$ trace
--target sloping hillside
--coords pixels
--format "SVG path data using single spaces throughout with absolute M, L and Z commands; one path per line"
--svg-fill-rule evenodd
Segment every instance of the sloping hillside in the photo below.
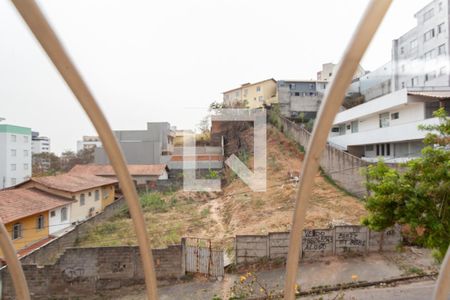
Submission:
M 268 174 L 268 190 L 263 193 L 252 192 L 242 181 L 228 170 L 225 175 L 229 182 L 221 193 L 191 192 L 178 191 L 173 193 L 155 193 L 141 196 L 152 244 L 156 247 L 179 242 L 180 236 L 190 236 L 207 237 L 226 247 L 230 247 L 233 236 L 237 234 L 254 234 L 289 230 L 293 212 L 296 183 L 290 175 L 300 170 L 303 154 L 297 146 L 274 128 L 268 128 L 268 154 L 267 160 Z M 315 179 L 313 194 L 307 214 L 306 226 L 310 228 L 327 227 L 331 224 L 357 224 L 365 212 L 362 202 L 340 190 L 318 173 Z M 134 244 L 135 240 L 131 222 L 125 211 L 110 222 L 96 226 L 88 236 L 80 241 L 80 246 Z M 248 165 L 252 165 L 251 153 L 241 152 L 240 158 L 248 161 Z

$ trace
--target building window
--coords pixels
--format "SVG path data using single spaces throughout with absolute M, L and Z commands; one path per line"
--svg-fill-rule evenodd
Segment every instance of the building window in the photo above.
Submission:
M 438 49 L 438 55 L 445 55 L 446 53 L 445 44 L 443 44 L 439 46 Z
M 400 54 L 404 54 L 404 47 L 402 47 L 404 46 L 400 47 Z
M 100 198 L 100 194 L 99 190 L 95 190 L 95 201 L 98 201 Z
M 410 44 L 411 49 L 413 49 L 417 48 L 418 44 L 417 45 L 417 40 L 415 39 L 411 41 Z
M 341 124 L 340 126 L 339 124 L 339 135 L 345 135 L 346 133 L 346 126 L 345 124 Z
M 91 197 L 92 193 L 90 192 L 88 192 L 88 196 Z
M 243 97 L 246 97 L 248 92 L 248 89 L 244 89 L 243 95 L 245 96 Z
M 439 11 L 442 11 L 443 7 L 443 3 L 441 2 L 439 2 L 438 7 L 439 7 Z
M 357 133 L 358 131 L 358 121 L 352 121 L 351 124 L 351 132 L 353 133 Z
M 438 25 L 437 30 L 438 34 L 445 32 L 445 23 L 442 23 Z
M 50 217 L 55 217 L 56 216 L 56 212 L 55 211 L 51 211 L 50 213 Z
M 425 42 L 431 39 L 435 36 L 435 32 L 434 28 L 430 30 L 426 32 L 425 32 L 424 36 L 424 40 Z
M 21 223 L 17 223 L 13 225 L 12 238 L 13 240 L 18 239 L 22 237 L 22 227 Z
M 425 22 L 430 19 L 434 16 L 434 9 L 431 9 L 427 11 L 424 14 L 424 22 Z
M 263 102 L 264 101 L 264 97 L 263 96 L 259 96 L 258 98 L 259 102 Z
M 256 92 L 260 92 L 261 91 L 261 87 L 259 85 L 256 89 Z
M 11 185 L 16 185 L 16 178 L 11 178 L 10 181 L 11 181 Z
M 28 157 L 29 153 L 28 150 L 23 150 L 23 153 L 25 157 Z
M 399 119 L 399 112 L 396 112 L 391 114 L 391 118 L 392 120 Z
M 370 151 L 368 152 L 374 151 L 374 146 L 372 145 L 366 145 L 365 147 L 365 151 Z
M 294 95 L 296 96 L 300 96 L 300 93 L 299 92 L 295 92 Z
M 417 76 L 412 78 L 411 79 L 411 86 L 413 87 L 417 85 L 418 85 L 418 77 Z
M 11 171 L 16 171 L 16 164 L 11 164 Z
M 380 154 L 380 145 L 378 144 L 376 144 L 376 156 L 379 156 Z
M 446 66 L 444 66 L 440 68 L 439 72 L 439 76 L 442 76 L 447 74 L 447 70 Z
M 390 156 L 390 144 L 386 144 L 385 147 L 386 145 L 386 156 Z
M 309 89 L 312 90 L 314 90 L 314 84 L 312 83 L 309 84 Z
M 26 163 L 24 165 L 24 170 L 28 170 L 29 165 Z
M 11 135 L 11 142 L 16 142 L 17 138 L 17 136 L 15 135 Z
M 24 143 L 28 143 L 29 139 L 29 137 L 27 136 L 23 136 L 23 139 Z
M 12 157 L 16 157 L 16 151 L 17 153 L 16 149 L 11 149 L 11 155 Z
M 40 230 L 44 228 L 45 224 L 45 219 L 43 215 L 39 215 L 39 217 L 37 219 L 37 229 Z
M 67 211 L 67 207 L 63 207 L 61 210 L 61 222 L 66 221 L 68 218 L 67 213 L 68 215 Z
M 379 127 L 382 128 L 389 127 L 389 116 L 390 116 L 388 112 L 387 113 L 383 113 L 379 115 Z
M 427 73 L 425 75 L 425 81 L 428 81 L 433 79 L 436 78 L 436 73 L 434 70 L 433 72 Z
M 402 88 L 405 88 L 405 82 L 402 82 L 401 84 Z
M 85 195 L 86 194 L 82 193 L 80 195 L 80 206 L 84 206 L 85 204 Z
M 429 60 L 433 58 L 434 54 L 434 49 L 431 49 L 433 50 L 428 51 L 424 54 L 424 58 L 425 60 Z
M 339 131 L 339 127 L 333 127 L 331 131 L 335 133 L 338 133 Z
M 292 91 L 292 89 L 296 89 L 296 84 L 295 83 L 291 83 L 290 85 L 289 83 L 289 87 Z

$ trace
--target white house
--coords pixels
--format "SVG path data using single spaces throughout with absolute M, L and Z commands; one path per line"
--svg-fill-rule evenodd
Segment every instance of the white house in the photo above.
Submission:
M 444 91 L 418 91 L 402 89 L 341 112 L 336 116 L 332 130 L 329 136 L 329 143 L 367 161 L 376 161 L 379 157 L 383 157 L 385 161 L 392 163 L 402 162 L 412 158 L 420 156 L 423 145 L 423 139 L 427 133 L 418 129 L 419 124 L 438 124 L 439 120 L 431 115 L 442 105 L 450 112 L 450 90 Z
M 71 203 L 68 204 L 49 211 L 49 234 L 53 234 L 70 226 L 71 224 L 71 216 L 70 211 Z
M 19 126 L 4 124 L 0 124 L 0 189 L 6 188 L 20 183 L 31 177 L 32 162 L 31 149 L 31 129 L 29 128 Z

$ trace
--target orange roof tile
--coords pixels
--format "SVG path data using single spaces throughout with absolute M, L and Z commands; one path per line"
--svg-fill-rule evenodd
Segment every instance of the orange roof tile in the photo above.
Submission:
M 33 188 L 29 189 L 21 188 L 9 189 L 0 191 L 0 222 L 7 223 L 50 210 L 62 206 L 69 204 L 74 201 L 72 199 L 55 195 Z
M 62 175 L 38 177 L 34 177 L 30 180 L 41 184 L 49 188 L 69 192 L 77 192 L 107 185 L 114 184 L 118 182 L 116 179 L 102 177 L 89 174 L 74 174 L 66 173 Z
M 100 176 L 116 176 L 115 172 L 111 165 L 87 164 L 85 165 L 76 165 L 70 170 L 68 174 L 88 174 Z M 128 169 L 131 175 L 138 176 L 161 176 L 167 168 L 167 164 L 161 164 L 147 165 L 141 164 L 143 165 L 128 165 Z
M 195 161 L 193 160 L 200 161 L 221 161 L 223 160 L 223 156 L 221 155 L 202 155 L 190 156 L 176 155 L 172 155 L 171 160 L 172 161 Z

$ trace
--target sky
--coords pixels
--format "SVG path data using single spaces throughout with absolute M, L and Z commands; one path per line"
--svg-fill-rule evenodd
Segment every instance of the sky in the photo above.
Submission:
M 324 62 L 338 62 L 369 0 L 166 0 L 162 1 L 114 0 L 45 0 L 38 3 L 107 116 L 112 128 L 116 130 L 137 130 L 146 128 L 146 122 L 166 121 L 180 129 L 195 129 L 206 114 L 208 105 L 214 101 L 221 101 L 223 91 L 237 87 L 243 83 L 260 81 L 268 78 L 283 79 L 314 79 Z M 65 150 L 76 150 L 76 142 L 84 135 L 96 135 L 95 130 L 61 77 L 14 8 L 10 1 L 0 0 L 0 117 L 7 118 L 3 123 L 29 127 L 51 138 L 52 151 L 58 154 Z M 395 0 L 364 57 L 361 65 L 367 70 L 373 70 L 390 60 L 392 40 L 402 35 L 416 25 L 414 14 L 432 0 Z

